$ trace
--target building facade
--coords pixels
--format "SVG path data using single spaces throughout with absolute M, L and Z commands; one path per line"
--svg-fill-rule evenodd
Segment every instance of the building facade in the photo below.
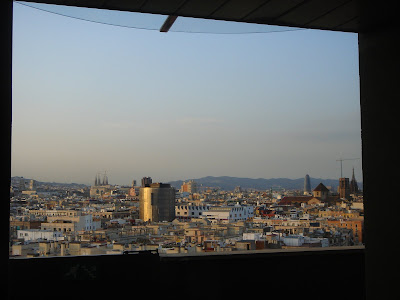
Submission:
M 175 214 L 176 218 L 181 219 L 186 219 L 197 218 L 203 215 L 203 213 L 209 210 L 211 206 L 207 205 L 201 205 L 185 204 L 182 204 L 175 206 Z
M 254 217 L 254 206 L 244 206 L 236 205 L 234 206 L 212 207 L 207 211 L 204 212 L 203 215 L 205 217 L 213 223 L 228 223 L 240 221 L 244 221 L 250 218 Z
M 97 198 L 101 198 L 110 195 L 113 188 L 108 182 L 108 178 L 106 174 L 104 174 L 102 181 L 100 175 L 101 174 L 97 174 L 95 178 L 94 184 L 90 189 L 90 197 Z
M 60 217 L 64 217 L 69 216 L 67 217 L 78 216 L 82 214 L 82 212 L 81 211 L 69 210 L 29 210 L 29 214 L 34 216 L 37 217 L 51 217 L 55 216 Z
M 349 199 L 350 195 L 350 189 L 349 178 L 339 178 L 339 197 L 342 198 Z
M 181 192 L 187 192 L 192 194 L 193 193 L 197 193 L 198 189 L 197 188 L 197 184 L 194 180 L 190 180 L 188 181 L 183 183 L 181 187 Z
M 86 215 L 68 216 L 61 216 L 47 217 L 47 222 L 41 224 L 41 228 L 44 230 L 49 230 L 63 232 L 86 231 L 91 231 L 99 229 L 101 226 L 101 222 L 93 220 L 93 216 L 90 214 Z
M 146 222 L 148 221 L 153 222 L 170 221 L 174 220 L 175 216 L 175 190 L 170 184 L 156 183 L 151 184 L 140 188 L 139 195 L 139 218 Z
M 47 241 L 53 240 L 51 241 L 63 240 L 63 234 L 60 232 L 50 230 L 30 229 L 26 229 L 24 230 L 18 230 L 17 235 L 18 239 L 23 239 L 25 243 L 26 242 L 32 242 L 40 240 L 49 240 Z
M 313 190 L 313 196 L 316 197 L 323 199 L 321 200 L 326 200 L 328 198 L 329 194 L 329 190 L 326 186 L 321 183 Z
M 152 183 L 152 178 L 150 177 L 143 177 L 141 181 L 141 187 L 146 187 L 151 185 Z

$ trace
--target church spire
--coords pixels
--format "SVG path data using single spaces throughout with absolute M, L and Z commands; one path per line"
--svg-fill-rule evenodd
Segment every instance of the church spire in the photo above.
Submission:
M 106 171 L 105 172 L 103 178 L 103 185 L 108 185 L 108 179 Z
M 353 166 L 353 171 L 352 178 L 350 184 L 350 193 L 355 194 L 357 194 L 359 191 L 357 182 L 355 178 L 354 168 Z

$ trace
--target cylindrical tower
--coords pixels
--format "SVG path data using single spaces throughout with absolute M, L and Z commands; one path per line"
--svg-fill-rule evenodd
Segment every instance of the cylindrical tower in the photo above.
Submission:
M 165 221 L 172 221 L 175 217 L 175 189 L 168 184 L 157 183 L 153 183 L 148 186 L 141 187 L 139 193 L 139 217 L 144 221 L 156 222 Z
M 308 194 L 312 192 L 311 191 L 310 178 L 308 174 L 307 173 L 304 179 L 304 194 Z

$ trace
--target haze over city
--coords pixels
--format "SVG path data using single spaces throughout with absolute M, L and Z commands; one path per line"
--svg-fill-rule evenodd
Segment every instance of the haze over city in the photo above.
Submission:
M 19 5 L 14 5 L 13 70 L 12 176 L 22 176 L 43 181 L 72 182 L 91 184 L 97 172 L 106 170 L 112 183 L 129 184 L 134 179 L 150 176 L 157 181 L 168 181 L 209 176 L 230 176 L 256 178 L 300 178 L 307 174 L 316 178 L 340 178 L 339 158 L 361 158 L 357 34 L 311 30 L 258 34 L 198 34 L 150 31 L 122 28 L 86 22 L 47 13 Z M 343 162 L 343 175 L 350 178 L 353 166 L 357 180 L 361 181 L 361 160 Z

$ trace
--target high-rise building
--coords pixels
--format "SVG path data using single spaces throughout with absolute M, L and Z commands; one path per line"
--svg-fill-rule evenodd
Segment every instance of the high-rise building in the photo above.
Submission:
M 136 192 L 136 180 L 133 180 L 132 183 L 132 185 L 129 190 L 129 196 L 132 197 L 136 196 L 137 195 Z
M 307 195 L 311 193 L 311 190 L 310 177 L 307 173 L 304 179 L 304 194 Z
M 194 180 L 190 180 L 187 182 L 183 182 L 182 186 L 181 187 L 181 191 L 184 192 L 193 193 L 197 193 L 197 184 Z
M 342 198 L 349 199 L 350 195 L 350 191 L 349 178 L 339 178 L 339 197 Z
M 29 179 L 29 187 L 28 187 L 30 191 L 36 190 L 37 184 L 36 180 L 31 179 L 30 181 Z
M 139 218 L 145 221 L 155 222 L 166 221 L 173 221 L 175 217 L 175 190 L 170 184 L 156 183 L 152 183 L 141 187 L 139 191 Z M 143 186 L 143 179 L 142 184 Z
M 141 187 L 145 187 L 151 185 L 152 183 L 152 178 L 150 177 L 143 177 L 141 181 Z

